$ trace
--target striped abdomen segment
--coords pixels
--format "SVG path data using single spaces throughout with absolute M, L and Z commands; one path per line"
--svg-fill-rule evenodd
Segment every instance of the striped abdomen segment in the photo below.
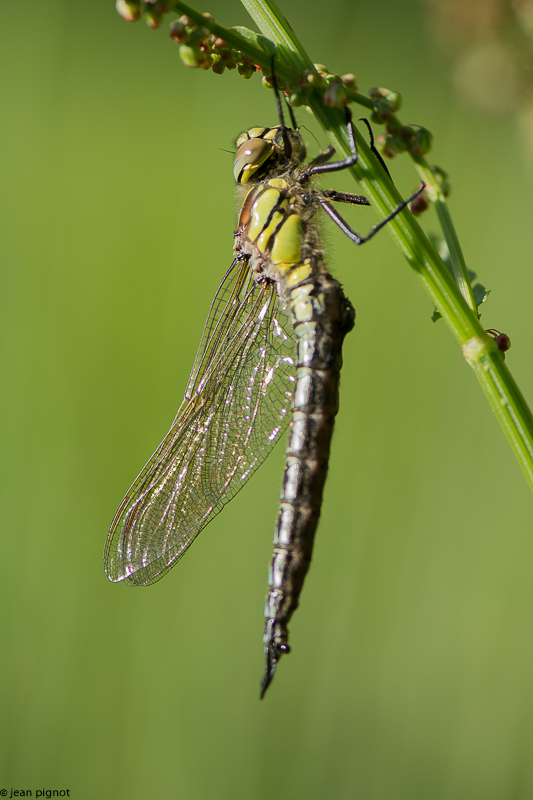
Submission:
M 346 333 L 353 327 L 355 313 L 338 283 L 330 278 L 320 276 L 316 283 L 309 283 L 292 290 L 291 297 L 298 343 L 297 379 L 286 456 L 286 463 L 273 554 L 269 574 L 269 592 L 266 600 L 264 641 L 266 662 L 262 685 L 263 694 L 270 683 L 281 655 L 288 650 L 288 622 L 298 604 L 301 590 L 310 563 L 316 529 L 320 515 L 324 485 L 326 479 L 334 420 L 338 410 L 339 385 L 342 342 Z M 302 296 L 309 298 L 302 306 Z M 310 319 L 298 318 L 309 315 Z

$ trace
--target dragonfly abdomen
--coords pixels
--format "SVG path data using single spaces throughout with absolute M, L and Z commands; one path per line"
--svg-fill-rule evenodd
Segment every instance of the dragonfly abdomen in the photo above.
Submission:
M 269 575 L 269 590 L 266 598 L 264 643 L 266 663 L 262 683 L 262 697 L 271 681 L 280 657 L 288 651 L 288 622 L 298 605 L 300 593 L 310 563 L 316 529 L 319 520 L 334 423 L 338 405 L 342 342 L 346 333 L 353 327 L 355 314 L 339 283 L 330 276 L 323 262 L 321 246 L 314 218 L 317 208 L 313 190 L 303 188 L 295 177 L 286 172 L 283 177 L 270 178 L 251 188 L 242 205 L 235 241 L 236 253 L 246 257 L 253 273 L 276 284 L 278 294 L 291 318 L 297 345 L 296 379 L 279 514 Z
M 272 678 L 279 659 L 284 652 L 288 652 L 288 623 L 298 604 L 303 583 L 310 564 L 316 529 L 319 521 L 335 417 L 338 411 L 340 370 L 342 365 L 341 347 L 345 334 L 353 327 L 355 312 L 338 283 L 320 271 L 311 281 L 291 290 L 289 304 L 294 316 L 294 326 L 298 341 L 298 359 L 292 416 L 286 453 L 286 461 L 274 547 L 269 573 L 269 590 L 265 605 L 266 622 L 264 636 L 266 663 L 262 686 L 263 694 Z

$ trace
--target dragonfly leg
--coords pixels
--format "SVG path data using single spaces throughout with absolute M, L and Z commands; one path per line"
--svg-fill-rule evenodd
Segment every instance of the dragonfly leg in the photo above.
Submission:
M 321 192 L 322 196 L 329 200 L 336 202 L 346 203 L 358 205 L 371 206 L 370 201 L 365 196 L 331 190 L 325 190 Z
M 352 228 L 329 202 L 318 194 L 319 201 L 323 209 L 341 230 L 346 235 L 357 245 L 363 244 L 370 239 L 389 222 L 395 217 L 413 200 L 425 189 L 425 184 L 422 184 L 420 188 L 410 197 L 406 200 L 402 201 L 392 212 L 372 228 L 368 235 L 362 236 Z
M 284 147 L 286 155 L 289 156 L 291 151 L 290 142 L 287 134 L 283 111 L 283 107 L 281 97 L 281 93 L 279 89 L 275 72 L 275 55 L 271 55 L 271 71 L 272 87 L 274 91 L 282 135 L 284 143 Z M 297 128 L 296 120 L 291 106 L 287 102 L 287 106 L 291 120 L 292 127 L 295 131 Z
M 352 120 L 352 116 L 350 111 L 346 106 L 345 110 L 346 122 L 346 127 L 351 155 L 340 161 L 329 163 L 311 163 L 306 169 L 302 170 L 298 178 L 299 183 L 304 183 L 310 176 L 327 173 L 341 171 L 355 165 L 358 159 L 358 152 L 356 147 Z
M 325 163 L 334 155 L 335 149 L 333 145 L 329 145 L 325 150 L 321 152 L 307 163 L 309 167 Z
M 384 160 L 375 145 L 374 135 L 370 124 L 367 118 L 360 118 L 359 121 L 365 123 L 369 133 L 370 147 L 372 151 L 391 180 L 392 182 L 392 178 Z

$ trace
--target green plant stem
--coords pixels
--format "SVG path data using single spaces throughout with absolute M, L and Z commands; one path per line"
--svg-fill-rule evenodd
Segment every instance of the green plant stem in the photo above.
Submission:
M 421 178 L 426 184 L 429 197 L 433 201 L 445 238 L 450 257 L 455 281 L 462 295 L 473 312 L 477 314 L 477 309 L 473 294 L 466 264 L 456 231 L 453 224 L 445 196 L 431 168 L 423 157 L 411 155 Z
M 460 291 L 437 252 L 410 212 L 406 211 L 394 218 L 387 227 L 390 231 L 463 350 L 463 355 L 474 371 L 523 471 L 529 486 L 533 491 L 533 416 L 504 362 L 492 337 L 487 335 L 479 322 L 460 246 L 443 196 L 438 196 L 437 211 L 450 249 L 454 271 L 464 295 Z M 402 199 L 360 133 L 356 129 L 356 142 L 360 157 L 357 165 L 352 170 L 383 217 L 389 214 Z M 263 34 L 279 46 L 292 50 L 291 66 L 303 65 L 303 69 L 309 69 L 310 60 L 273 0 L 241 0 Z M 308 103 L 338 152 L 349 154 L 344 117 L 339 110 L 326 107 L 319 96 L 315 92 Z M 434 188 L 438 189 L 433 175 L 428 173 L 426 177 Z M 417 168 L 430 170 L 422 159 Z

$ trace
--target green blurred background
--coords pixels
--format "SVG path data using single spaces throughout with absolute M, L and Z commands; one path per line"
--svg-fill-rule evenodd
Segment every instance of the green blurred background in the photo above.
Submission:
M 254 80 L 185 69 L 164 25 L 156 32 L 120 20 L 111 1 L 50 0 L 13 3 L 3 0 L 0 51 L 2 83 L 0 251 L 2 275 L 1 654 L 1 789 L 69 789 L 72 798 L 281 798 L 388 800 L 504 800 L 533 797 L 533 548 L 531 495 L 473 376 L 443 323 L 431 324 L 432 305 L 387 233 L 358 251 L 327 225 L 331 264 L 359 313 L 355 332 L 346 340 L 340 411 L 314 561 L 291 630 L 293 654 L 283 660 L 265 701 L 259 702 L 263 601 L 283 463 L 281 446 L 241 493 L 204 532 L 186 559 L 166 579 L 150 589 L 130 589 L 107 582 L 100 563 L 107 527 L 125 490 L 167 430 L 181 399 L 211 297 L 231 258 L 233 225 L 232 140 L 243 128 L 275 121 L 274 98 Z M 533 290 L 532 181 L 515 112 L 487 117 L 456 99 L 449 57 L 435 46 L 426 3 L 406 0 L 332 0 L 326 5 L 285 0 L 282 8 L 314 60 L 339 73 L 354 72 L 363 91 L 377 85 L 399 90 L 404 96 L 403 121 L 423 124 L 436 135 L 432 158 L 451 173 L 450 205 L 470 268 L 491 291 L 482 322 L 507 332 L 514 342 L 507 361 L 526 396 L 533 399 L 531 296 Z M 221 23 L 253 25 L 237 1 L 218 0 L 207 7 Z M 404 196 L 419 183 L 405 158 L 390 167 Z M 352 218 L 363 233 L 373 224 L 372 211 L 359 209 Z M 302 110 L 299 121 L 314 125 Z M 430 214 L 422 223 L 436 229 Z

